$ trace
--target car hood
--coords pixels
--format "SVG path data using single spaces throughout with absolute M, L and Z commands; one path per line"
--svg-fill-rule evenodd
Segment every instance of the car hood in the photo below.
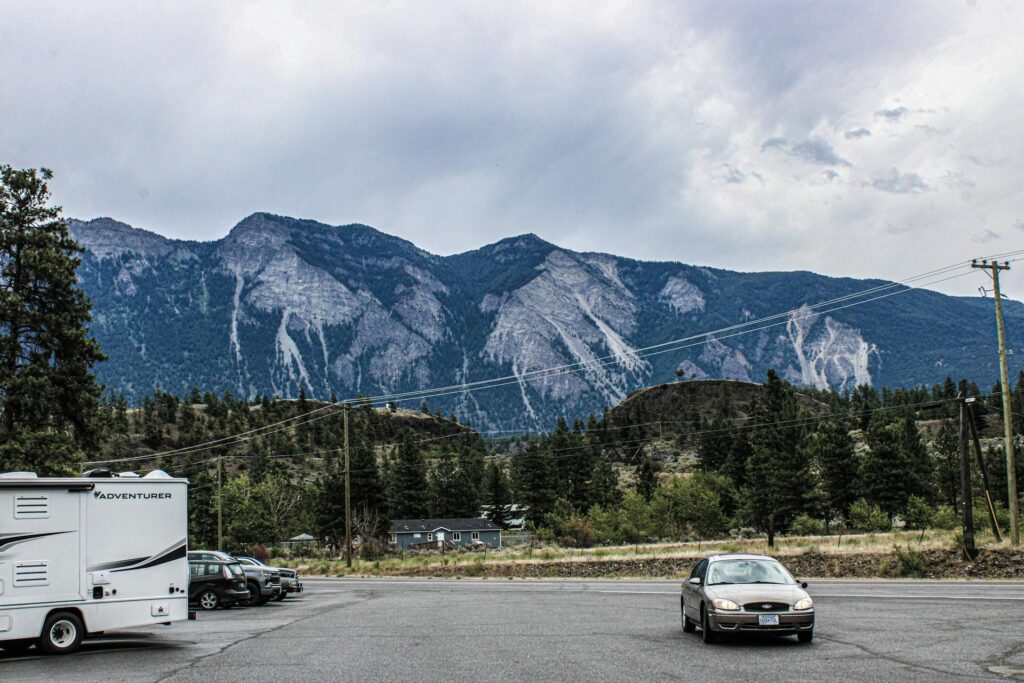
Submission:
M 740 605 L 753 602 L 784 602 L 792 604 L 809 595 L 798 585 L 748 584 L 727 584 L 725 585 L 710 585 L 705 587 L 705 594 L 712 599 L 728 599 Z

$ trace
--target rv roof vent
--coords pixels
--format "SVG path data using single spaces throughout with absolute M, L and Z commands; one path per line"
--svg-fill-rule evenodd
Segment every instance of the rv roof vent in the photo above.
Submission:
M 141 476 L 135 472 L 128 471 L 122 472 L 116 475 L 117 476 L 123 478 L 138 478 Z
M 5 479 L 33 479 L 37 478 L 37 474 L 33 472 L 21 471 L 15 471 L 9 472 L 0 473 L 0 478 Z
M 169 479 L 174 478 L 163 470 L 156 469 L 146 474 L 143 478 L 152 479 Z
M 109 467 L 102 467 L 89 470 L 83 473 L 83 477 L 88 478 L 110 478 L 114 476 Z

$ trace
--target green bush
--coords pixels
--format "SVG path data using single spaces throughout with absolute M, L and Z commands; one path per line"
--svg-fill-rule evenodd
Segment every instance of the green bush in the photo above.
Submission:
M 919 551 L 913 550 L 908 544 L 905 548 L 898 545 L 894 545 L 893 550 L 895 557 L 895 570 L 898 576 L 909 578 L 921 578 L 925 575 L 926 569 L 926 563 L 923 554 Z
M 891 530 L 892 526 L 890 517 L 876 505 L 872 505 L 864 499 L 860 499 L 851 505 L 849 519 L 851 528 L 863 532 L 886 532 Z
M 933 516 L 931 524 L 933 528 L 945 530 L 952 530 L 960 527 L 960 521 L 958 513 L 952 506 L 944 505 L 938 507 Z
M 800 514 L 791 524 L 789 530 L 789 535 L 800 536 L 808 536 L 823 535 L 827 533 L 827 527 L 823 520 L 817 519 L 805 514 Z
M 922 497 L 914 495 L 910 497 L 905 511 L 904 518 L 908 529 L 926 529 L 932 526 L 935 514 L 934 509 Z

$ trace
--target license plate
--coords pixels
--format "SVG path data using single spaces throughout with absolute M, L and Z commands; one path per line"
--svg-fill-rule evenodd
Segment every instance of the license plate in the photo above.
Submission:
M 758 625 L 763 626 L 776 626 L 780 623 L 779 619 L 779 615 L 771 614 L 766 615 L 758 615 Z

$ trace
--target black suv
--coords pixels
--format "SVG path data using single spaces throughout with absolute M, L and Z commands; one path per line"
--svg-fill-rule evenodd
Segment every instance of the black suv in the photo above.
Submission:
M 281 576 L 278 571 L 266 568 L 244 565 L 242 567 L 250 595 L 249 606 L 262 605 L 271 600 L 279 597 L 282 593 Z M 239 563 L 236 558 L 220 551 L 201 550 L 188 552 L 189 560 L 210 560 Z
M 227 608 L 240 603 L 247 603 L 250 598 L 250 592 L 246 584 L 246 579 L 241 564 L 234 560 L 229 561 L 217 560 L 194 560 L 190 558 L 189 601 L 205 610 L 213 610 L 219 606 Z

